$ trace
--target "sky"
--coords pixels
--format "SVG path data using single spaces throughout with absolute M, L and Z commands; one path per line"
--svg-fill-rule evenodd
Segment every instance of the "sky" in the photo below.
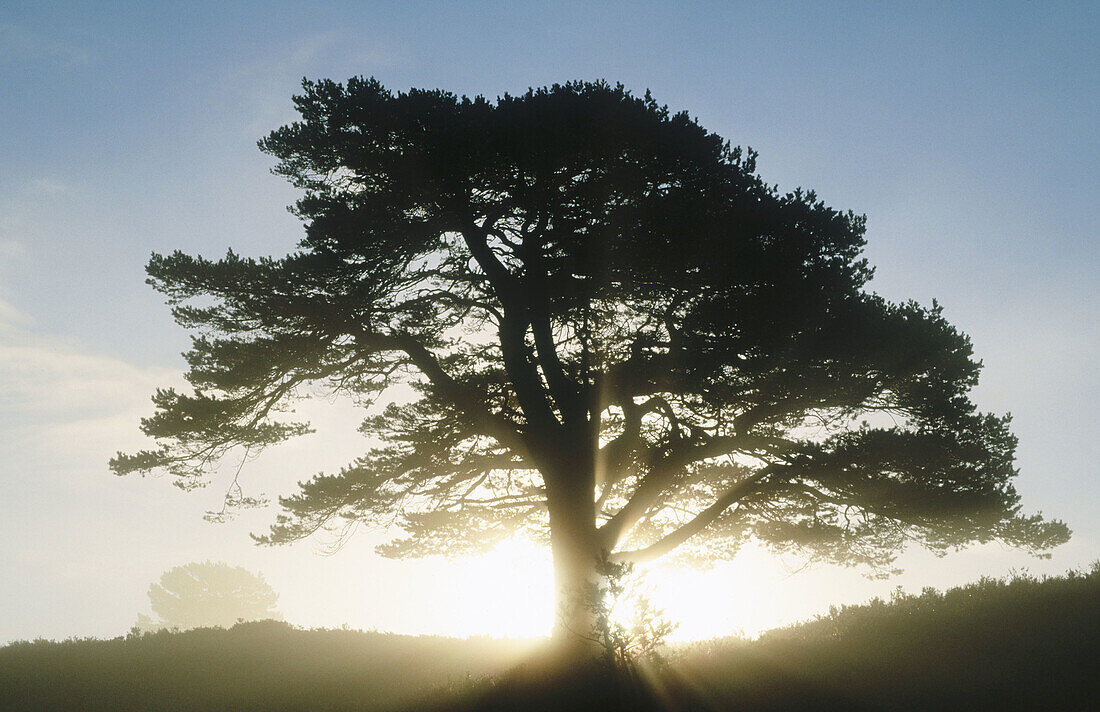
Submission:
M 10 0 L 0 7 L 0 640 L 119 635 L 148 607 L 146 588 L 171 566 L 218 559 L 262 573 L 281 595 L 280 608 L 293 624 L 459 635 L 546 632 L 551 621 L 549 564 L 546 557 L 517 544 L 481 560 L 384 561 L 371 552 L 386 532 L 359 532 L 341 552 L 326 557 L 320 540 L 279 548 L 256 548 L 247 534 L 264 531 L 275 509 L 252 511 L 224 525 L 205 522 L 240 463 L 227 462 L 209 489 L 183 494 L 165 478 L 116 478 L 106 468 L 111 455 L 146 444 L 137 427 L 155 387 L 181 384 L 188 338 L 144 279 L 150 252 L 281 256 L 294 248 L 302 227 L 284 208 L 298 197 L 256 147 L 256 140 L 295 118 L 290 99 L 304 78 L 375 76 L 391 89 L 436 88 L 488 98 L 573 79 L 607 79 L 693 115 L 708 129 L 759 152 L 759 173 L 782 190 L 811 187 L 830 205 L 868 215 L 866 258 L 877 268 L 871 288 L 891 300 L 939 301 L 947 318 L 969 336 L 986 367 L 974 396 L 981 410 L 1013 413 L 1024 508 L 1065 520 L 1075 534 L 1046 561 L 990 545 L 937 558 L 916 550 L 902 556 L 903 576 L 870 582 L 856 570 L 778 562 L 755 550 L 706 572 L 651 571 L 654 598 L 690 637 L 746 632 L 806 617 L 836 604 L 1016 572 L 1059 573 L 1100 560 L 1100 382 L 1095 359 L 1100 342 L 1100 130 L 1099 8 L 1093 3 L 959 3 L 501 2 L 26 3 Z M 319 434 L 280 447 L 242 468 L 246 494 L 286 495 L 300 479 L 343 465 L 370 446 L 355 432 L 358 414 L 347 403 L 308 403 Z

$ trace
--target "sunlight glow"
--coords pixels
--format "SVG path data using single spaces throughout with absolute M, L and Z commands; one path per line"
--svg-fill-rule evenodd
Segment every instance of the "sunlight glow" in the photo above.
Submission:
M 680 625 L 669 639 L 676 641 L 696 640 L 735 635 L 754 637 L 768 629 L 788 624 L 811 616 L 827 605 L 827 600 L 811 587 L 799 584 L 792 571 L 763 549 L 746 548 L 732 561 L 719 564 L 708 570 L 692 570 L 657 564 L 645 570 L 645 579 L 652 587 L 649 595 L 656 608 L 663 609 L 665 617 Z
M 640 570 L 640 589 L 668 619 L 679 625 L 669 639 L 677 642 L 735 635 L 754 637 L 765 630 L 809 618 L 825 609 L 833 598 L 847 599 L 843 592 L 824 587 L 813 572 L 798 573 L 762 549 L 746 548 L 733 560 L 706 570 L 685 569 L 658 563 Z M 522 638 L 550 635 L 554 612 L 552 561 L 548 550 L 522 540 L 509 540 L 484 556 L 435 561 L 432 580 L 446 592 L 432 598 L 441 603 L 436 609 L 419 612 L 415 632 L 460 637 L 480 636 Z M 628 619 L 634 608 L 628 601 L 619 613 Z
M 680 625 L 669 639 L 677 642 L 734 635 L 754 637 L 762 631 L 810 617 L 826 608 L 832 591 L 822 590 L 812 573 L 798 574 L 764 550 L 746 547 L 736 559 L 703 571 L 656 564 L 641 570 L 640 584 L 643 592 L 668 619 Z M 553 574 L 549 551 L 523 540 L 510 540 L 484 556 L 438 561 L 442 567 L 434 581 L 446 590 L 446 610 L 426 611 L 418 617 L 427 628 L 421 631 L 450 636 L 533 637 L 549 635 L 553 621 Z M 629 618 L 634 606 L 623 604 L 621 614 Z
M 436 632 L 448 636 L 533 637 L 549 635 L 553 620 L 553 576 L 549 552 L 542 547 L 520 540 L 509 540 L 484 556 L 457 559 L 446 563 L 446 572 L 440 575 L 439 584 L 447 587 L 454 602 L 455 617 Z

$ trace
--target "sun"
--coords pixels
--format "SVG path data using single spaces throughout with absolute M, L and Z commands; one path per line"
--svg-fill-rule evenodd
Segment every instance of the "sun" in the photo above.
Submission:
M 443 634 L 459 637 L 479 636 L 525 638 L 546 636 L 550 634 L 553 621 L 554 596 L 552 564 L 549 553 L 545 548 L 520 539 L 513 539 L 503 543 L 485 555 L 454 559 L 448 567 L 450 576 L 441 577 L 440 584 L 448 586 L 448 594 L 452 596 L 456 615 Z
M 804 615 L 803 607 L 791 600 L 791 572 L 765 550 L 750 547 L 742 550 L 734 560 L 720 563 L 707 570 L 684 569 L 658 563 L 644 571 L 645 579 L 650 585 L 648 593 L 656 608 L 663 610 L 665 617 L 679 625 L 669 639 L 677 641 L 697 640 L 734 635 L 753 637 L 766 630 L 793 622 Z
M 537 638 L 551 635 L 555 612 L 553 568 L 549 549 L 519 538 L 508 540 L 484 555 L 403 563 L 412 569 L 405 614 L 382 627 L 414 634 L 432 634 L 452 637 Z M 704 570 L 686 569 L 659 562 L 637 570 L 635 578 L 654 607 L 677 626 L 669 641 L 688 641 L 735 635 L 753 637 L 766 630 L 809 617 L 822 608 L 822 596 L 837 595 L 839 591 L 826 591 L 818 577 L 796 574 L 766 551 L 748 546 L 734 559 Z M 626 616 L 633 608 L 629 603 L 621 608 Z M 399 602 L 390 597 L 388 606 Z
M 683 641 L 737 635 L 752 637 L 765 630 L 789 623 L 808 614 L 792 594 L 792 573 L 763 549 L 746 548 L 733 560 L 706 570 L 690 570 L 659 563 L 640 569 L 638 578 L 646 596 L 678 627 L 669 639 Z M 458 637 L 481 636 L 524 638 L 550 635 L 554 610 L 552 559 L 546 548 L 518 539 L 507 541 L 485 555 L 452 560 L 438 580 L 445 587 L 454 614 L 440 633 Z

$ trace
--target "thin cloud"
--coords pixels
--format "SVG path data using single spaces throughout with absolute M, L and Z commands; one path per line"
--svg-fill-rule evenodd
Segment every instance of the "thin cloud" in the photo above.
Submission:
M 26 249 L 22 242 L 15 239 L 0 237 L 0 266 L 22 256 L 26 253 Z M 1 307 L 0 309 L 0 314 L 4 313 Z
M 22 312 L 5 300 L 0 299 L 0 340 L 3 339 L 5 332 L 15 330 L 24 327 L 27 322 L 27 318 Z M 0 258 L 3 258 L 5 242 L 0 242 Z
M 29 254 L 28 244 L 32 245 L 53 232 L 43 221 L 57 214 L 57 206 L 80 196 L 78 188 L 73 184 L 47 176 L 22 181 L 0 195 L 0 272 Z
M 307 36 L 294 43 L 287 49 L 238 66 L 227 74 L 225 84 L 244 98 L 241 103 L 249 112 L 247 131 L 250 138 L 265 134 L 274 127 L 297 119 L 288 99 L 290 94 L 297 90 L 303 76 L 315 76 L 319 74 L 341 76 L 340 71 L 334 71 L 333 64 L 349 67 L 348 74 L 370 74 L 381 69 L 407 64 L 407 56 L 390 45 L 374 41 L 365 47 L 363 38 L 350 36 L 346 30 L 333 30 Z
M 9 302 L 0 301 L 0 391 L 6 395 L 0 402 L 0 428 L 9 433 L 47 430 L 74 423 L 111 421 L 121 415 L 132 416 L 136 413 L 150 410 L 148 398 L 157 385 L 171 384 L 179 379 L 178 374 L 165 369 L 141 368 L 116 358 L 93 353 L 76 344 L 32 333 L 28 319 Z
M 71 188 L 67 183 L 51 178 L 38 178 L 30 182 L 30 192 L 35 194 L 52 196 L 68 192 Z
M 21 26 L 9 23 L 0 23 L 0 62 L 12 62 L 45 61 L 66 69 L 91 64 L 93 54 L 84 47 L 59 39 L 40 34 Z

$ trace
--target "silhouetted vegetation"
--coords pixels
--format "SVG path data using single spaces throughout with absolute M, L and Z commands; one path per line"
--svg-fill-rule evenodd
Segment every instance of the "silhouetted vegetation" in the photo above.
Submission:
M 181 632 L 162 631 L 107 640 L 83 640 L 18 642 L 0 649 L 0 710 L 182 710 L 390 710 L 437 687 L 503 671 L 534 645 L 531 641 L 465 640 L 426 636 L 417 637 L 347 630 L 298 630 L 283 622 L 267 621 L 235 625 L 232 629 L 204 628 Z
M 267 622 L 177 633 L 162 632 L 117 639 L 19 642 L 0 649 L 0 709 L 9 710 L 383 710 L 407 708 L 476 712 L 491 710 L 731 710 L 735 711 L 824 710 L 1093 710 L 1100 700 L 1100 566 L 1091 571 L 1042 580 L 1020 575 L 1010 580 L 984 580 L 942 593 L 931 590 L 834 610 L 807 623 L 769 632 L 758 640 L 718 639 L 679 647 L 665 669 L 640 665 L 634 675 L 597 662 L 573 668 L 556 666 L 537 655 L 534 641 L 460 640 L 335 630 L 297 630 L 283 623 Z
M 655 607 L 646 588 L 643 573 L 636 572 L 633 564 L 626 562 L 615 562 L 604 559 L 599 564 L 600 582 L 592 585 L 587 606 L 594 612 L 594 626 L 588 638 L 602 649 L 606 663 L 622 672 L 632 676 L 638 664 L 651 666 L 663 664 L 664 660 L 660 653 L 668 638 L 679 625 L 664 616 L 664 611 Z
M 1007 580 L 986 579 L 942 593 L 928 588 L 918 595 L 897 594 L 889 601 L 875 600 L 867 604 L 839 608 L 810 622 L 768 632 L 755 642 L 722 640 L 694 645 L 681 656 L 676 670 L 712 699 L 739 702 L 724 709 L 765 710 L 806 709 L 812 699 L 835 701 L 841 709 L 920 710 L 1100 710 L 1100 566 L 1094 565 L 1090 573 L 1071 572 L 1063 577 L 1037 579 L 1023 574 Z

